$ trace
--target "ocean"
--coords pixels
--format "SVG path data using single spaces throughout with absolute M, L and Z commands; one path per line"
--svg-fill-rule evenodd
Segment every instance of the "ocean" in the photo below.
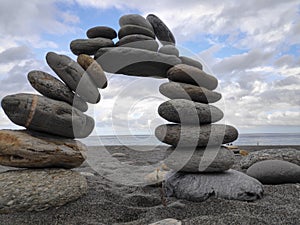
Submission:
M 231 144 L 240 146 L 247 145 L 300 145 L 300 133 L 252 133 L 250 134 L 240 134 L 238 139 Z M 143 135 L 121 135 L 117 136 L 111 135 L 106 136 L 91 136 L 84 139 L 79 140 L 88 146 L 103 146 L 101 145 L 110 146 L 114 145 L 119 146 L 126 145 L 124 146 L 137 145 L 151 145 L 149 146 L 163 145 L 155 136 Z

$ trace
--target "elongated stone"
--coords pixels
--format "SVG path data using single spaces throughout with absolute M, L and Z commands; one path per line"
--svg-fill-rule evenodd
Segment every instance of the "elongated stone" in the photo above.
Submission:
M 161 47 L 158 52 L 169 55 L 174 55 L 178 57 L 179 57 L 179 51 L 175 46 L 171 45 L 165 45 Z
M 94 59 L 87 55 L 83 54 L 82 54 L 78 56 L 77 61 L 86 71 L 87 73 L 91 78 L 94 82 L 98 88 L 106 88 L 107 86 L 107 79 L 105 74 L 101 67 Z
M 36 132 L 25 130 L 0 130 L 0 165 L 15 167 L 36 168 L 54 167 L 71 168 L 79 167 L 84 162 L 85 158 L 82 153 L 88 150 L 86 146 L 80 142 L 72 139 L 67 139 Z
M 233 127 L 228 125 L 214 124 L 200 125 L 202 126 L 196 125 L 188 125 L 182 126 L 179 124 L 165 124 L 157 127 L 155 131 L 155 136 L 161 141 L 167 144 L 171 145 L 175 147 L 177 146 L 182 147 L 192 147 L 219 146 L 222 144 L 230 143 L 237 139 L 238 135 L 238 131 Z
M 196 102 L 205 103 L 213 103 L 219 101 L 222 97 L 220 93 L 212 91 L 209 90 L 203 87 L 196 86 L 194 85 L 176 82 L 166 82 L 168 83 L 163 83 L 159 88 L 160 93 L 167 97 L 171 99 L 184 99 L 191 100 Z
M 124 37 L 120 39 L 118 44 L 120 45 L 118 46 L 122 45 L 132 42 L 143 41 L 148 40 L 152 40 L 154 39 L 145 35 L 139 34 L 131 34 L 133 35 L 129 35 Z
M 178 57 L 182 60 L 182 64 L 184 64 L 196 67 L 202 70 L 203 70 L 203 65 L 198 61 L 192 58 L 191 58 L 184 56 L 182 56 Z
M 61 101 L 57 101 L 46 97 L 32 94 L 17 94 L 13 95 L 9 95 L 3 98 L 1 102 L 1 105 L 4 111 L 11 121 L 18 125 L 23 126 L 31 130 L 39 131 L 64 137 L 71 138 L 83 138 L 88 136 L 92 131 L 94 127 L 94 120 L 80 111 L 66 103 Z
M 126 26 L 122 26 L 119 31 L 118 34 L 119 39 L 121 39 L 126 36 L 134 34 L 140 34 L 145 35 L 154 39 L 155 39 L 155 35 L 154 32 L 147 28 L 141 26 L 133 25 L 124 25 Z
M 198 68 L 184 64 L 180 64 L 173 67 L 168 70 L 167 75 L 169 79 L 176 82 L 180 82 L 199 86 L 210 90 L 214 90 L 217 86 L 218 84 L 218 80 L 214 77 L 210 75 L 207 74 L 203 71 Z
M 122 38 L 119 41 L 116 45 L 122 47 L 128 47 L 142 49 L 153 51 L 157 52 L 159 45 L 153 38 L 143 35 L 139 34 L 132 34 L 134 35 L 129 35 Z
M 97 51 L 99 49 L 105 47 L 111 47 L 115 45 L 111 39 L 103 38 L 94 38 L 92 39 L 79 39 L 73 40 L 70 44 L 70 48 L 73 53 L 73 54 L 77 55 L 81 54 L 94 55 Z
M 213 123 L 218 121 L 222 119 L 224 115 L 221 110 L 214 106 L 201 103 L 197 103 L 189 100 L 181 99 L 173 99 L 163 103 L 159 106 L 158 111 L 159 115 L 165 119 L 171 122 L 177 123 L 181 123 L 182 125 L 189 124 L 202 124 Z
M 46 56 L 47 63 L 52 69 L 65 83 L 69 88 L 77 94 L 84 100 L 90 103 L 98 103 L 100 100 L 100 95 L 98 90 L 96 86 L 93 82 L 85 72 L 83 68 L 76 62 L 69 57 L 64 55 L 59 55 L 53 52 L 49 52 Z
M 122 27 L 126 25 L 132 25 L 141 26 L 146 28 L 152 31 L 153 33 L 153 28 L 151 24 L 145 18 L 140 15 L 136 14 L 129 14 L 125 15 L 124 14 L 121 18 L 120 16 L 119 23 L 120 27 Z
M 96 38 L 100 37 L 102 38 L 113 39 L 117 37 L 117 33 L 116 32 L 113 28 L 105 26 L 97 26 L 89 29 L 86 33 L 87 37 L 90 38 Z
M 88 110 L 88 106 L 87 103 L 77 96 L 62 82 L 48 73 L 41 71 L 33 71 L 29 72 L 27 77 L 32 87 L 40 93 L 45 96 L 55 100 L 58 100 L 66 102 L 78 109 L 84 112 Z

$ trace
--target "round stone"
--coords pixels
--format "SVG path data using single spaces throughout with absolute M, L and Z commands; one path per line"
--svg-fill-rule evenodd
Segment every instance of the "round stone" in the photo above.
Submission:
M 203 70 L 203 65 L 198 61 L 194 59 L 184 56 L 180 56 L 179 58 L 181 59 L 182 63 L 183 64 L 184 64 L 188 65 L 193 66 L 200 69 L 201 70 Z
M 94 55 L 97 51 L 99 49 L 105 47 L 110 47 L 114 46 L 114 44 L 112 40 L 107 38 L 103 38 L 99 37 L 100 38 L 86 39 L 79 39 L 73 40 L 70 44 L 70 48 L 73 53 L 73 54 L 77 55 L 81 54 Z
M 300 166 L 297 165 L 286 161 L 278 160 L 263 160 L 265 161 L 258 162 L 254 164 L 247 169 L 247 173 L 248 175 L 257 179 L 264 184 L 273 184 L 294 183 L 300 183 Z
M 158 111 L 159 115 L 168 121 L 176 123 L 181 123 L 181 125 L 192 124 L 204 124 L 213 123 L 218 121 L 222 119 L 224 115 L 222 111 L 216 107 L 208 104 L 199 103 L 184 99 L 173 99 L 163 103 L 159 106 Z
M 206 89 L 213 90 L 217 87 L 218 83 L 218 80 L 214 77 L 205 73 L 205 72 L 196 67 L 191 66 L 184 64 L 178 64 L 180 65 L 176 65 L 168 70 L 167 75 L 169 79 L 176 82 L 180 82 L 195 85 L 206 88 Z
M 145 18 L 140 15 L 136 14 L 128 14 L 126 15 L 122 15 L 124 16 L 120 17 L 119 22 L 120 27 L 122 27 L 126 25 L 132 25 L 141 26 L 146 28 L 153 32 L 153 28 L 151 24 Z
M 96 38 L 100 37 L 102 38 L 113 39 L 117 37 L 117 33 L 116 32 L 113 28 L 105 26 L 95 26 L 97 27 L 90 28 L 86 33 L 87 37 L 90 38 Z
M 238 135 L 238 131 L 233 127 L 228 125 L 216 124 L 209 124 L 198 126 L 200 125 L 186 125 L 182 126 L 179 124 L 164 124 L 157 127 L 155 131 L 155 136 L 161 141 L 167 144 L 171 145 L 175 147 L 177 146 L 182 147 L 193 147 L 218 146 L 222 144 L 230 143 L 237 139 Z
M 122 26 L 119 31 L 118 34 L 119 39 L 120 39 L 126 36 L 134 34 L 139 34 L 147 36 L 153 38 L 151 39 L 155 39 L 155 35 L 154 32 L 147 28 L 141 26 L 133 25 L 124 25 L 126 26 Z
M 195 102 L 206 103 L 213 103 L 219 101 L 222 97 L 220 93 L 208 90 L 208 89 L 201 87 L 189 84 L 182 83 L 176 82 L 166 82 L 168 83 L 163 83 L 159 88 L 160 93 L 167 97 L 171 99 L 184 99 L 191 100 Z
M 155 15 L 151 14 L 150 13 L 147 17 L 147 19 L 151 24 L 154 30 L 154 32 L 159 41 L 164 45 L 173 44 L 175 44 L 175 40 L 174 36 L 170 30 L 165 24 L 162 20 Z
M 169 55 L 174 55 L 178 57 L 179 57 L 179 51 L 175 46 L 171 45 L 165 45 L 161 47 L 158 52 Z
M 87 103 L 77 96 L 62 82 L 48 73 L 41 71 L 33 71 L 29 72 L 27 77 L 32 87 L 40 93 L 45 96 L 55 100 L 58 100 L 66 102 L 78 109 L 84 112 L 88 110 L 88 106 Z
M 31 130 L 39 131 L 64 137 L 71 138 L 83 138 L 88 136 L 92 131 L 94 127 L 94 120 L 90 117 L 84 114 L 79 110 L 62 101 L 55 100 L 42 96 L 31 94 L 17 94 L 13 95 L 8 95 L 2 99 L 1 105 L 8 118 L 14 123 L 18 125 L 23 126 Z

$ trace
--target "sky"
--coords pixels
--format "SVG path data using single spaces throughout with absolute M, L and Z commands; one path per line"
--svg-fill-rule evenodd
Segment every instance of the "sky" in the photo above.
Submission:
M 215 105 L 224 111 L 224 119 L 219 122 L 235 126 L 242 133 L 300 133 L 300 0 L 252 0 L 248 1 L 230 0 L 219 1 L 191 0 L 154 0 L 150 1 L 88 0 L 30 0 L 26 1 L 12 0 L 0 0 L 0 98 L 19 92 L 36 93 L 27 80 L 27 74 L 32 70 L 41 70 L 56 75 L 47 65 L 45 59 L 46 52 L 52 51 L 75 58 L 68 46 L 73 39 L 86 38 L 86 32 L 89 28 L 102 25 L 113 27 L 117 32 L 119 28 L 118 19 L 125 14 L 137 13 L 144 16 L 153 13 L 160 17 L 173 32 L 181 55 L 193 57 L 202 63 L 206 72 L 216 77 L 220 81 L 216 91 L 222 93 L 222 100 Z M 109 82 L 108 88 L 100 91 L 102 98 L 98 105 L 91 105 L 87 113 L 95 119 L 96 128 L 92 135 L 131 134 L 151 134 L 158 125 L 166 123 L 157 113 L 157 107 L 168 99 L 159 93 L 158 89 L 160 84 L 168 81 L 163 79 L 130 77 L 123 75 L 107 74 Z M 1 108 L 0 115 L 0 129 L 12 129 L 21 127 L 13 125 Z

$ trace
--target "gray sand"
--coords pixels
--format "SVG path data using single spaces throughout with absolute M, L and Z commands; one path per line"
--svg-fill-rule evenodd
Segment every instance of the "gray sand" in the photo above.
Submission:
M 54 208 L 40 212 L 28 212 L 0 215 L 0 224 L 11 225 L 9 224 L 20 225 L 37 225 L 58 224 L 62 225 L 103 224 L 107 225 L 114 224 L 122 224 L 141 225 L 146 224 L 167 218 L 175 218 L 183 221 L 183 224 L 199 225 L 208 224 L 300 224 L 300 184 L 268 185 L 264 185 L 265 193 L 263 199 L 253 202 L 244 202 L 211 198 L 204 202 L 198 203 L 172 198 L 164 199 L 168 206 L 163 206 L 161 198 L 161 188 L 157 186 L 156 187 L 134 186 L 126 186 L 112 182 L 95 171 L 85 162 L 77 171 L 94 174 L 94 176 L 87 176 L 89 189 L 87 194 L 80 199 L 59 208 Z M 118 158 L 121 161 L 130 163 L 138 166 L 154 164 L 160 161 L 164 158 L 164 153 L 167 147 L 158 147 L 151 151 L 135 151 L 123 146 L 112 146 L 105 148 L 111 153 L 125 153 L 126 156 Z M 268 148 L 260 146 L 244 146 L 239 149 L 242 149 L 250 151 Z M 239 170 L 238 163 L 242 156 L 236 156 L 236 162 L 234 168 Z M 98 151 L 104 151 L 102 147 L 98 147 Z M 299 146 L 290 146 L 299 149 Z M 269 148 L 274 148 L 274 146 L 269 146 Z

